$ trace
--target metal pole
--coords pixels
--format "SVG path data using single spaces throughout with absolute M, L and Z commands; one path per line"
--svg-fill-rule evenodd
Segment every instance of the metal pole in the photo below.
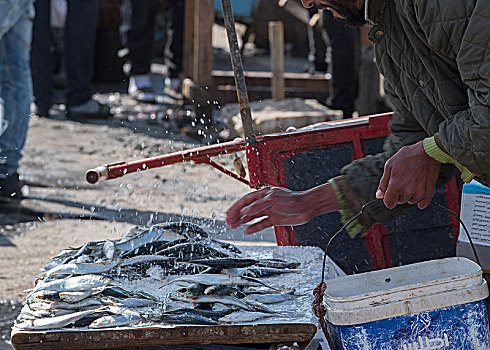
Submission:
M 221 0 L 225 24 L 230 50 L 231 61 L 233 66 L 235 82 L 236 86 L 240 112 L 246 142 L 250 145 L 256 142 L 256 137 L 252 122 L 252 119 L 245 78 L 243 71 L 243 66 L 236 31 L 234 18 L 231 5 L 231 0 Z

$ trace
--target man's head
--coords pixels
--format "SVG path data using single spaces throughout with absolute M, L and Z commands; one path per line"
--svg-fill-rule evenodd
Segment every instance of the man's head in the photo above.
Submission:
M 355 26 L 361 26 L 366 23 L 364 15 L 365 0 L 301 0 L 304 7 L 309 8 L 315 6 L 319 9 L 324 10 L 328 10 L 332 12 L 335 18 L 345 21 L 347 24 Z

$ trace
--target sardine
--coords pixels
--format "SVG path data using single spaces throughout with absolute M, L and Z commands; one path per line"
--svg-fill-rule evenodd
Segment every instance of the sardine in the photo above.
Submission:
M 238 298 L 227 296 L 203 296 L 191 298 L 176 296 L 178 295 L 171 295 L 170 298 L 177 301 L 190 302 L 197 304 L 211 304 L 218 303 L 235 306 L 241 309 L 249 311 L 261 311 L 271 313 L 275 312 L 271 310 L 264 305 L 260 305 L 260 303 L 251 303 L 242 301 Z
M 101 317 L 92 322 L 88 327 L 92 329 L 104 328 L 122 326 L 132 325 L 139 322 L 143 320 L 143 317 L 138 312 L 128 309 L 120 309 L 119 311 L 115 311 L 112 307 L 109 307 L 109 312 L 115 313 L 114 315 L 110 315 Z
M 70 292 L 59 292 L 59 298 L 63 301 L 71 303 L 74 303 L 79 302 L 91 296 L 99 293 L 102 292 L 103 288 L 97 288 L 93 289 L 88 289 L 84 291 Z
M 248 295 L 242 300 L 247 301 L 253 300 L 263 304 L 271 304 L 278 303 L 294 299 L 297 297 L 293 294 L 289 293 L 273 293 L 269 294 L 260 294 Z
M 211 318 L 206 317 L 198 314 L 193 313 L 171 314 L 161 313 L 159 314 L 154 314 L 150 315 L 150 319 L 161 322 L 169 324 L 190 324 L 197 325 L 195 324 L 204 325 L 218 325 L 219 323 Z
M 65 327 L 71 324 L 88 315 L 92 314 L 96 312 L 101 312 L 97 309 L 92 310 L 87 310 L 54 317 L 41 318 L 33 320 L 25 320 L 19 323 L 15 324 L 15 327 L 21 329 L 43 330 L 52 329 L 57 329 Z
M 168 284 L 181 282 L 196 283 L 211 286 L 217 285 L 234 286 L 240 285 L 243 286 L 259 286 L 263 284 L 248 278 L 247 279 L 237 276 L 230 276 L 222 274 L 200 274 L 198 275 L 194 275 L 182 276 L 172 280 Z M 160 287 L 163 288 L 164 286 Z
M 257 312 L 253 312 L 240 310 L 227 315 L 226 315 L 218 319 L 219 323 L 247 323 L 256 321 L 265 318 L 274 316 L 269 313 Z
M 70 263 L 57 266 L 46 272 L 41 274 L 40 278 L 47 280 L 53 275 L 60 274 L 82 275 L 91 274 L 100 274 L 108 271 L 112 269 L 118 265 L 122 260 L 113 260 L 108 262 L 88 263 Z
M 55 280 L 45 283 L 40 283 L 35 287 L 31 293 L 43 290 L 58 291 L 58 292 L 73 291 L 82 291 L 108 285 L 111 281 L 111 279 L 100 275 L 96 275 L 88 274 L 89 275 L 84 275 Z
M 257 259 L 243 258 L 237 258 L 227 257 L 225 258 L 201 259 L 194 260 L 190 260 L 189 263 L 199 264 L 215 268 L 227 269 L 230 268 L 241 268 L 251 266 L 257 263 Z

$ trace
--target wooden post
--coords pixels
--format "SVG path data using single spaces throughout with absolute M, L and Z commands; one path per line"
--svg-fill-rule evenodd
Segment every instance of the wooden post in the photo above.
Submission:
M 188 78 L 192 79 L 193 75 L 194 57 L 194 18 L 195 4 L 196 0 L 185 0 L 184 30 L 184 37 L 183 58 L 184 56 L 183 65 L 183 70 L 184 78 Z
M 213 0 L 194 0 L 194 55 L 193 59 L 194 63 L 193 68 L 193 81 L 202 88 L 207 88 L 208 89 L 212 87 L 213 51 L 212 42 L 212 29 L 214 21 L 214 4 Z
M 276 100 L 284 100 L 285 98 L 284 62 L 284 32 L 283 23 L 279 21 L 275 21 L 273 22 L 269 22 L 269 37 L 271 57 L 272 81 L 272 98 Z

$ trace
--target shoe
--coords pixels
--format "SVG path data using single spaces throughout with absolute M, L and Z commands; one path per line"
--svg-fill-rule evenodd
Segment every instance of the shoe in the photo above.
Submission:
M 165 86 L 171 90 L 176 91 L 174 92 L 179 92 L 181 88 L 181 82 L 179 78 L 173 78 L 167 77 L 165 80 Z
M 39 117 L 44 118 L 49 118 L 50 114 L 49 113 L 49 107 L 47 108 L 41 108 L 36 105 L 37 104 L 32 103 L 31 106 L 31 113 Z
M 144 88 L 138 89 L 130 93 L 131 98 L 137 101 L 144 103 L 156 103 L 156 95 L 152 88 L 150 87 L 146 87 Z
M 128 93 L 130 97 L 137 101 L 145 103 L 156 103 L 156 95 L 152 87 L 151 77 L 150 74 L 144 74 L 140 75 L 136 75 L 130 76 L 129 80 L 128 89 Z
M 109 106 L 102 104 L 98 102 L 93 99 L 91 99 L 83 104 L 75 106 L 68 107 L 66 112 L 68 119 L 76 120 L 97 119 L 107 119 L 113 117 Z
M 15 173 L 4 177 L 0 177 L 0 201 L 19 201 L 23 199 L 22 187 L 26 184 L 19 178 L 19 173 Z

